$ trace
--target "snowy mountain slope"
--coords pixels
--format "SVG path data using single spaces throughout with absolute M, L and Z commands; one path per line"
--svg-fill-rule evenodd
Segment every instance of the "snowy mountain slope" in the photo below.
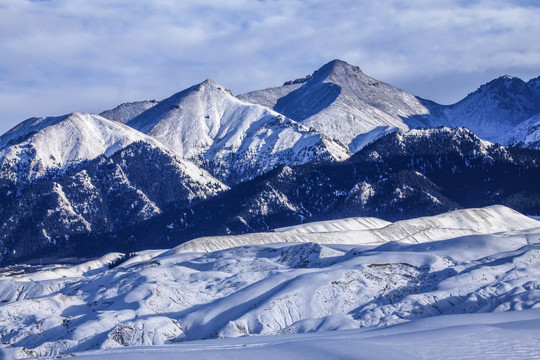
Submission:
M 366 142 L 355 138 L 370 132 L 375 135 L 374 129 L 387 129 L 377 135 L 381 136 L 392 129 L 406 130 L 410 127 L 433 125 L 425 122 L 425 118 L 430 112 L 420 99 L 392 86 L 376 80 L 364 74 L 358 67 L 352 66 L 340 60 L 334 60 L 318 70 L 306 81 L 292 85 L 285 85 L 281 87 L 253 92 L 238 96 L 242 99 L 267 106 L 275 104 L 272 109 L 317 130 L 348 145 L 352 152 L 357 152 Z
M 391 133 L 385 138 L 366 149 L 365 153 L 360 154 L 355 158 L 360 159 L 368 153 L 371 157 L 410 155 L 416 156 L 424 154 L 428 154 L 447 153 L 454 152 L 470 159 L 481 156 L 486 156 L 494 148 L 494 144 L 481 139 L 472 132 L 466 128 L 457 128 L 439 127 L 431 129 L 415 129 L 404 132 Z M 500 152 L 505 152 L 501 148 Z
M 90 237 L 79 242 L 77 236 L 97 235 L 144 222 L 159 214 L 171 204 L 186 207 L 225 191 L 227 187 L 200 168 L 159 147 L 155 147 L 145 142 L 136 142 L 109 156 L 103 155 L 93 160 L 84 161 L 56 171 L 49 171 L 47 175 L 33 181 L 21 182 L 14 184 L 2 183 L 0 219 L 0 261 L 14 261 L 30 257 L 43 257 L 54 251 L 61 256 L 71 256 L 75 254 L 74 246 L 82 246 L 88 252 L 103 252 L 125 240 L 117 239 L 99 245 Z
M 0 155 L 1 177 L 12 176 L 18 167 L 21 171 L 15 175 L 20 179 L 34 179 L 43 175 L 50 169 L 59 169 L 75 163 L 93 159 L 104 154 L 109 156 L 135 142 L 145 142 L 154 147 L 162 147 L 159 142 L 125 125 L 108 120 L 98 115 L 77 113 L 73 113 L 65 116 L 50 118 L 34 118 L 27 120 L 0 137 Z
M 540 227 L 540 223 L 513 210 L 502 206 L 492 206 L 487 208 L 459 210 L 430 217 L 424 217 L 390 223 L 378 219 L 368 218 L 357 218 L 311 223 L 280 229 L 276 232 L 223 236 L 205 237 L 192 240 L 181 245 L 174 249 L 172 253 L 197 252 L 212 252 L 240 246 L 272 244 L 278 242 L 329 244 L 338 244 L 343 243 L 359 245 L 376 245 L 396 241 L 404 243 L 420 243 L 441 240 L 461 236 L 523 230 Z
M 540 114 L 537 114 L 529 119 L 520 123 L 515 127 L 503 135 L 497 138 L 497 142 L 498 142 L 504 145 L 510 145 L 524 147 L 534 149 L 540 149 Z
M 383 137 L 388 134 L 401 131 L 398 127 L 385 126 L 379 126 L 367 132 L 368 133 L 360 134 L 355 137 L 349 145 L 349 147 L 353 153 L 357 152 L 378 139 Z
M 140 114 L 154 106 L 158 103 L 156 100 L 145 100 L 141 101 L 126 103 L 122 104 L 113 109 L 107 110 L 99 114 L 101 116 L 105 118 L 123 123 L 126 123 Z
M 349 157 L 347 149 L 333 140 L 262 106 L 246 103 L 236 98 L 225 88 L 210 80 L 206 81 L 174 95 L 128 122 L 129 125 L 157 139 L 178 154 L 194 161 L 208 169 L 218 178 L 233 183 L 246 180 L 262 174 L 274 168 L 279 164 L 296 165 L 314 161 L 340 161 Z
M 42 256 L 39 252 L 58 247 L 62 253 L 71 248 L 69 237 L 81 234 L 108 232 L 116 228 L 135 224 L 161 213 L 163 208 L 172 202 L 184 204 L 213 196 L 228 188 L 205 171 L 169 151 L 158 141 L 123 124 L 109 120 L 97 115 L 73 113 L 62 117 L 53 118 L 29 119 L 0 138 L 3 148 L 0 152 L 0 230 L 0 261 L 20 259 L 32 254 Z
M 271 109 L 275 107 L 278 100 L 293 91 L 304 85 L 305 80 L 301 82 L 292 83 L 286 82 L 282 86 L 260 90 L 253 91 L 245 94 L 241 94 L 237 96 L 240 100 L 252 103 L 261 105 Z
M 377 247 L 347 245 L 347 239 L 339 241 L 341 232 L 333 232 L 338 245 L 300 244 L 285 243 L 257 246 L 250 245 L 209 253 L 147 253 L 111 270 L 99 272 L 105 260 L 73 270 L 72 277 L 64 277 L 70 269 L 54 274 L 47 272 L 0 278 L 0 293 L 3 297 L 0 307 L 2 349 L 17 357 L 36 356 L 54 356 L 89 350 L 145 345 L 159 345 L 198 339 L 252 335 L 290 334 L 388 326 L 428 317 L 434 319 L 402 326 L 425 326 L 424 330 L 432 329 L 437 321 L 451 321 L 457 326 L 473 318 L 439 318 L 440 315 L 513 311 L 516 321 L 532 314 L 517 311 L 538 307 L 540 303 L 540 256 L 540 223 L 528 220 L 503 208 L 489 208 L 449 214 L 438 218 L 438 222 L 454 226 L 472 226 L 468 232 L 491 228 L 480 220 L 485 219 L 498 229 L 515 227 L 513 230 L 494 233 L 483 233 L 415 244 L 390 242 Z M 418 219 L 416 223 L 431 224 L 434 235 L 440 224 L 432 219 Z M 384 329 L 386 335 L 399 333 L 399 326 Z M 84 269 L 91 268 L 97 271 L 84 275 Z
M 534 334 L 540 331 L 540 315 L 537 309 L 519 311 L 477 314 L 449 315 L 415 320 L 388 328 L 323 331 L 317 333 L 286 335 L 216 339 L 161 346 L 108 349 L 75 354 L 77 359 L 124 360 L 145 360 L 150 359 L 171 360 L 180 358 L 188 360 L 209 359 L 218 358 L 226 360 L 251 359 L 270 360 L 276 359 L 325 360 L 330 358 L 349 359 L 357 359 L 360 353 L 364 360 L 378 360 L 382 358 L 389 360 L 424 359 L 458 360 L 469 359 L 532 359 L 538 357 L 540 353 Z
M 538 201 L 534 199 L 534 184 L 540 174 L 538 152 L 524 150 L 517 148 L 506 148 L 482 140 L 469 130 L 462 128 L 452 129 L 446 128 L 416 129 L 403 134 L 391 134 L 368 146 L 349 161 L 359 163 L 358 167 L 377 166 L 379 173 L 385 178 L 394 173 L 397 179 L 392 181 L 394 185 L 385 185 L 386 192 L 391 191 L 394 186 L 393 194 L 397 200 L 411 192 L 411 188 L 426 188 L 428 182 L 421 185 L 417 182 L 424 177 L 437 186 L 429 192 L 441 201 L 441 197 L 436 195 L 438 191 L 461 207 L 475 207 L 490 204 L 504 204 L 522 212 L 535 214 L 538 210 L 522 208 Z M 359 203 L 381 207 L 382 199 L 376 195 L 376 189 L 373 194 Z M 374 181 L 365 179 L 364 189 L 374 189 Z M 473 205 L 470 201 L 476 202 L 482 197 L 486 202 Z M 524 181 L 519 179 L 526 174 L 528 180 Z M 400 185 L 405 179 L 409 184 Z M 418 175 L 414 181 L 414 174 Z M 508 196 L 512 191 L 514 195 Z
M 434 121 L 450 126 L 463 126 L 468 128 L 484 140 L 495 141 L 520 124 L 540 112 L 540 91 L 538 85 L 538 78 L 525 82 L 521 79 L 505 75 L 483 85 L 458 103 L 444 108 L 441 118 Z
M 0 137 L 0 262 L 22 259 L 31 255 L 42 257 L 44 252 L 56 249 L 64 253 L 74 248 L 70 237 L 84 234 L 109 232 L 115 229 L 136 224 L 161 213 L 163 209 L 173 203 L 183 206 L 214 196 L 228 187 L 197 166 L 173 153 L 155 139 L 121 123 L 91 114 L 72 113 L 61 117 L 37 118 L 27 120 Z

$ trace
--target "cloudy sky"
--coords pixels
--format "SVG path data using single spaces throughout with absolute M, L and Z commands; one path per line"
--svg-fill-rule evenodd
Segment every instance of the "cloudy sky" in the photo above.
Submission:
M 281 85 L 284 81 L 309 74 L 330 60 L 338 58 L 360 67 L 366 74 L 420 96 L 445 104 L 456 102 L 483 83 L 501 75 L 510 74 L 526 80 L 540 75 L 540 1 L 417 0 L 413 1 L 395 0 L 367 1 L 359 0 L 181 0 L 0 0 L 0 133 L 4 132 L 22 120 L 32 116 L 59 115 L 74 111 L 99 112 L 127 101 L 163 98 L 209 77 L 229 88 L 236 94 L 262 88 Z

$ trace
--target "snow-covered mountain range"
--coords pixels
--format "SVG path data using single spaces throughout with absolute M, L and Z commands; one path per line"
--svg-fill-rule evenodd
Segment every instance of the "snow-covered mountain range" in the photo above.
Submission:
M 502 139 L 505 146 L 509 143 L 503 137 L 507 132 L 540 112 L 540 77 L 525 82 L 520 79 L 506 75 L 487 83 L 456 104 L 446 106 L 413 96 L 404 91 L 374 79 L 366 75 L 357 67 L 336 59 L 315 72 L 312 76 L 287 83 L 280 87 L 256 91 L 239 96 L 239 98 L 269 107 L 347 144 L 354 153 L 376 138 L 390 131 L 436 126 L 467 127 L 484 140 L 495 141 Z M 520 131 L 521 137 L 513 142 L 523 141 L 529 132 Z
M 65 116 L 28 119 L 0 137 L 0 262 L 11 262 L 44 255 L 66 256 L 89 251 L 95 256 L 101 247 L 126 251 L 155 246 L 168 246 L 200 236 L 261 231 L 302 222 L 350 216 L 375 216 L 393 220 L 436 214 L 456 208 L 480 206 L 501 203 L 532 215 L 540 212 L 539 190 L 534 185 L 540 162 L 539 152 L 518 149 L 538 147 L 540 78 L 525 81 L 505 76 L 484 85 L 457 104 L 445 106 L 419 98 L 366 75 L 357 67 L 335 59 L 305 78 L 286 82 L 283 86 L 249 93 L 235 97 L 223 86 L 209 79 L 160 101 L 150 100 L 122 104 L 99 115 L 74 113 Z M 519 147 L 508 149 L 492 144 L 488 140 Z M 467 127 L 474 132 L 461 128 L 432 128 L 445 125 Z
M 121 230 L 90 240 L 106 248 L 118 238 L 130 238 L 130 247 L 123 247 L 121 251 L 133 251 L 155 244 L 164 247 L 169 247 L 194 237 L 267 231 L 272 229 L 311 221 L 356 216 L 374 216 L 392 221 L 440 213 L 454 209 L 495 204 L 504 204 L 529 214 L 536 214 L 540 203 L 537 181 L 540 177 L 540 154 L 536 151 L 514 148 L 506 148 L 485 142 L 466 129 L 437 128 L 389 134 L 372 143 L 345 162 L 287 167 L 282 167 L 187 208 L 179 207 L 163 213 L 144 224 Z
M 86 351 L 130 346 L 171 344 L 193 340 L 261 335 L 315 333 L 364 328 L 382 328 L 424 318 L 436 318 L 443 322 L 452 320 L 442 315 L 496 312 L 512 312 L 514 320 L 521 316 L 517 311 L 536 308 L 540 305 L 539 260 L 540 223 L 501 205 L 480 209 L 460 210 L 436 216 L 392 223 L 372 218 L 358 218 L 311 224 L 258 235 L 197 239 L 168 251 L 158 250 L 142 252 L 112 269 L 106 265 L 120 255 L 113 253 L 96 260 L 72 267 L 52 269 L 0 278 L 0 321 L 1 348 L 10 355 L 21 357 L 63 356 Z M 514 345 L 521 349 L 532 341 L 527 337 Z M 527 354 L 535 354 L 532 346 Z

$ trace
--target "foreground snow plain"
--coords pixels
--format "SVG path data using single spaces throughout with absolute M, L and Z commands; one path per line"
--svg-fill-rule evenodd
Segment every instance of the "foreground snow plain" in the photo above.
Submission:
M 128 359 L 132 360 L 155 359 L 165 360 L 174 359 L 232 359 L 236 360 L 253 359 L 265 360 L 284 359 L 312 360 L 323 359 L 405 360 L 412 359 L 540 359 L 540 340 L 536 334 L 540 333 L 540 309 L 512 312 L 457 315 L 445 315 L 412 321 L 391 327 L 336 331 L 304 334 L 251 337 L 197 341 L 176 345 L 115 349 L 94 351 L 79 355 L 76 359 Z
M 455 211 L 437 216 L 390 223 L 372 218 L 353 218 L 286 228 L 272 233 L 235 237 L 200 238 L 170 250 L 145 251 L 112 270 L 106 265 L 119 254 L 110 254 L 100 259 L 73 267 L 25 275 L 0 278 L 0 331 L 3 351 L 10 357 L 68 356 L 73 353 L 79 358 L 119 359 L 225 358 L 365 358 L 405 359 L 410 358 L 540 358 L 540 222 L 500 205 L 486 208 Z

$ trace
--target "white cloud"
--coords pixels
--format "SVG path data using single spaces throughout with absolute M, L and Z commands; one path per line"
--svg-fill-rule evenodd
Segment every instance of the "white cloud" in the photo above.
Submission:
M 346 0 L 331 2 L 319 0 L 237 0 L 224 2 L 216 0 L 187 1 L 53 0 L 44 1 L 4 0 L 0 7 L 0 133 L 28 116 L 61 114 L 73 111 L 100 111 L 122 102 L 147 98 L 162 98 L 207 78 L 213 78 L 237 93 L 277 85 L 286 80 L 308 74 L 331 59 L 340 58 L 359 66 L 369 75 L 403 88 L 410 92 L 442 102 L 456 101 L 481 84 L 507 72 L 526 79 L 540 75 L 540 10 L 533 2 L 513 1 L 388 1 L 370 2 Z

